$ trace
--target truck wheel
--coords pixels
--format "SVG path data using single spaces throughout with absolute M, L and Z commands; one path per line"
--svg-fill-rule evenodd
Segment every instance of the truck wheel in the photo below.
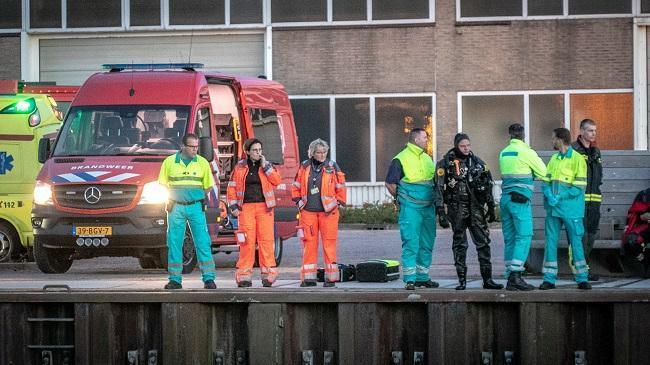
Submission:
M 283 241 L 281 237 L 275 237 L 274 242 L 274 254 L 276 263 L 276 267 L 280 266 L 281 261 L 283 252 Z M 259 268 L 259 251 L 260 250 L 256 249 L 254 266 Z
M 8 262 L 13 258 L 21 251 L 22 247 L 19 238 L 17 234 L 11 225 L 5 222 L 0 222 L 0 262 Z
M 74 261 L 70 257 L 69 252 L 55 250 L 44 248 L 42 241 L 35 236 L 34 245 L 34 258 L 39 269 L 44 273 L 64 273 L 68 271 Z
M 185 274 L 191 273 L 197 265 L 198 259 L 196 255 L 194 243 L 191 235 L 188 228 L 185 234 L 183 245 L 183 268 L 182 273 Z M 160 255 L 159 260 L 160 268 L 167 270 L 168 264 L 168 248 L 164 248 L 160 250 Z

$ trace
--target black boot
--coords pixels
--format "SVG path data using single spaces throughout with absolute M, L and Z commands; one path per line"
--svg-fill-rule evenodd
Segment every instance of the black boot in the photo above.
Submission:
M 535 290 L 533 286 L 525 282 L 521 277 L 522 272 L 511 272 L 507 283 L 506 290 L 511 291 L 528 291 Z
M 455 287 L 455 290 L 465 290 L 466 288 L 466 268 L 465 270 L 461 270 L 457 271 L 457 273 L 459 281 L 459 285 Z
M 503 285 L 499 284 L 492 280 L 492 272 L 491 267 L 482 267 L 480 271 L 483 279 L 483 288 L 486 289 L 491 289 L 496 290 L 503 289 Z

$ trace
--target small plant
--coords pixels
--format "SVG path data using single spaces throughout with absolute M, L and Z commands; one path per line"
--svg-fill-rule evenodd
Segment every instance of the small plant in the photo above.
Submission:
M 340 208 L 340 223 L 346 223 L 378 224 L 397 224 L 398 213 L 392 203 L 382 203 L 376 202 L 374 203 L 365 203 L 360 207 L 346 207 Z

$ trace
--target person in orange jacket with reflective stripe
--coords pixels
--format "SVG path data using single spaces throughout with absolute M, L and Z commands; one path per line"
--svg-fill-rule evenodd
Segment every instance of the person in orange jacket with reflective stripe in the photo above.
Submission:
M 233 216 L 239 217 L 239 229 L 236 233 L 239 250 L 239 259 L 237 263 L 236 281 L 239 287 L 252 287 L 252 270 L 255 260 L 256 242 L 259 253 L 259 262 L 261 270 L 262 281 L 263 287 L 271 287 L 277 277 L 277 273 L 274 249 L 274 209 L 276 202 L 273 188 L 281 183 L 281 176 L 271 163 L 267 161 L 262 153 L 262 142 L 257 139 L 248 139 L 244 145 L 244 149 L 249 158 L 238 161 L 227 186 L 227 200 Z
M 326 142 L 320 139 L 310 142 L 308 153 L 309 159 L 301 163 L 292 187 L 292 198 L 298 205 L 300 212 L 298 235 L 303 243 L 303 264 L 301 270 L 302 287 L 316 286 L 317 272 L 318 241 L 320 236 L 322 241 L 325 266 L 325 280 L 324 287 L 334 287 L 336 281 L 340 281 L 336 255 L 339 215 L 338 206 L 346 203 L 345 175 L 334 161 L 326 158 L 330 146 Z

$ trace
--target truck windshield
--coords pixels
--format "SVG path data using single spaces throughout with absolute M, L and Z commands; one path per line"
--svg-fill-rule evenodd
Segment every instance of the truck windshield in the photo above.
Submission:
M 93 106 L 87 107 L 74 107 L 70 110 L 62 127 L 53 155 L 58 156 L 90 156 L 113 155 L 168 155 L 180 149 L 182 136 L 184 135 L 190 108 L 183 106 Z

